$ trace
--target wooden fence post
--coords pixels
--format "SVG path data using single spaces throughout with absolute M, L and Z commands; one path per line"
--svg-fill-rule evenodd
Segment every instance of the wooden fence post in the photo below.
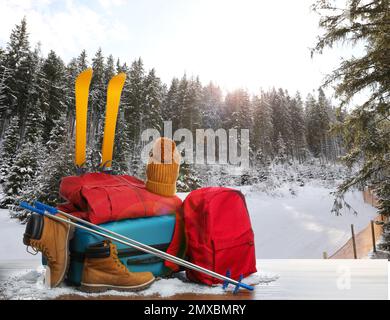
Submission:
M 352 239 L 353 249 L 354 255 L 354 259 L 357 259 L 356 241 L 355 239 L 354 226 L 355 225 L 351 224 L 351 229 Z
M 373 252 L 376 253 L 376 242 L 375 237 L 374 222 L 375 221 L 371 220 L 371 230 L 372 238 L 373 248 Z

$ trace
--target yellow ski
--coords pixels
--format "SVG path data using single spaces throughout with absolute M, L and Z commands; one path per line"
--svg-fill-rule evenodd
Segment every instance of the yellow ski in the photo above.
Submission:
M 78 168 L 82 168 L 86 161 L 86 146 L 87 124 L 88 98 L 89 92 L 89 88 L 92 76 L 92 69 L 89 68 L 80 73 L 77 78 L 75 84 L 75 91 L 76 113 L 76 126 L 75 149 L 75 163 Z
M 105 123 L 103 140 L 102 149 L 102 161 L 100 167 L 104 170 L 110 170 L 112 165 L 112 159 L 117 118 L 118 113 L 121 94 L 126 78 L 126 73 L 120 73 L 112 78 L 108 84 L 107 95 L 106 111 L 105 118 Z

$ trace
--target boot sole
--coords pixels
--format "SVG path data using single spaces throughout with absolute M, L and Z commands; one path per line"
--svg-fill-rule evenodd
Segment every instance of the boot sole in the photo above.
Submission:
M 60 278 L 58 282 L 51 287 L 56 287 L 60 285 L 64 279 L 69 269 L 70 265 L 70 257 L 69 242 L 73 237 L 75 231 L 75 227 L 70 225 L 68 225 L 69 228 L 67 233 L 66 242 L 66 252 L 67 252 L 66 256 L 66 260 L 65 267 L 63 273 Z
M 80 288 L 79 286 L 79 290 L 84 292 L 91 293 L 97 293 L 104 292 L 110 290 L 134 292 L 143 290 L 151 286 L 151 284 L 157 279 L 153 278 L 148 282 L 140 285 L 134 286 L 116 286 L 104 284 L 92 284 L 84 283 L 82 282 Z

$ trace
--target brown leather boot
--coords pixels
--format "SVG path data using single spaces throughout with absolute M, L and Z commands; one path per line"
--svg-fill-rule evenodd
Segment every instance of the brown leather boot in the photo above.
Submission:
M 86 258 L 84 262 L 84 267 L 82 280 L 80 289 L 89 292 L 100 292 L 112 289 L 114 290 L 127 291 L 136 291 L 144 289 L 150 286 L 154 282 L 155 278 L 151 272 L 130 272 L 123 263 L 119 260 L 116 246 L 109 241 L 105 241 L 98 245 L 90 248 L 86 254 Z
M 50 278 L 46 273 L 46 280 L 50 285 L 50 287 L 56 287 L 62 282 L 69 266 L 69 241 L 73 235 L 74 227 L 68 224 L 51 219 L 47 217 L 33 214 L 28 221 L 23 241 L 25 245 L 30 246 L 37 251 L 41 252 L 46 259 L 50 274 Z M 69 220 L 65 217 L 60 214 L 56 215 L 64 219 Z

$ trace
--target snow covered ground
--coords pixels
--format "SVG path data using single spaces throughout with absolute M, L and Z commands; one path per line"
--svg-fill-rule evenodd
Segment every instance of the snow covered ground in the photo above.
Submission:
M 351 237 L 350 225 L 354 224 L 356 233 L 366 227 L 372 218 L 376 216 L 376 210 L 368 204 L 364 203 L 361 191 L 349 192 L 344 199 L 359 213 L 356 215 L 346 209 L 342 209 L 342 216 L 337 216 L 331 212 L 334 198 L 330 193 L 333 189 L 319 183 L 313 182 L 301 187 L 293 187 L 286 185 L 274 192 L 273 196 L 251 190 L 244 187 L 243 191 L 246 197 L 256 240 L 256 255 L 258 259 L 270 259 L 281 258 L 285 259 L 302 258 L 308 259 L 313 258 L 321 258 L 324 251 L 331 255 L 345 243 Z M 290 194 L 292 188 L 294 195 Z
M 211 287 L 190 282 L 186 278 L 184 272 L 177 274 L 174 278 L 164 279 L 159 279 L 155 282 L 148 289 L 137 292 L 121 292 L 112 290 L 102 293 L 84 293 L 75 288 L 62 284 L 59 288 L 49 289 L 44 285 L 44 275 L 45 271 L 42 266 L 39 266 L 31 270 L 23 270 L 16 272 L 0 283 L 0 298 L 2 294 L 7 299 L 52 299 L 67 295 L 76 295 L 82 297 L 117 296 L 137 296 L 146 297 L 155 296 L 165 298 L 174 295 L 186 294 L 209 295 L 223 295 L 235 288 L 231 285 L 229 291 L 224 291 L 221 285 Z M 250 284 L 259 287 L 265 286 L 278 279 L 278 274 L 262 271 L 251 275 L 243 280 L 244 283 Z
M 241 290 L 237 296 L 231 295 L 232 285 L 225 291 L 219 286 L 211 287 L 196 284 L 186 281 L 184 274 L 180 273 L 176 278 L 158 280 L 148 289 L 140 292 L 130 293 L 113 291 L 97 294 L 88 294 L 63 285 L 59 288 L 51 289 L 46 288 L 43 281 L 44 270 L 38 266 L 32 270 L 22 270 L 15 272 L 2 281 L 0 276 L 0 298 L 15 299 L 79 299 L 88 298 L 92 299 L 107 298 L 113 299 L 156 298 L 176 298 L 183 294 L 186 298 L 199 299 L 207 299 L 214 297 L 221 299 L 304 299 L 308 300 L 313 299 L 381 299 L 386 300 L 388 287 L 387 260 L 349 260 L 317 259 L 310 260 L 304 259 L 293 260 L 277 259 L 275 260 L 257 260 L 258 270 L 272 270 L 272 274 L 262 271 L 245 279 L 244 282 L 256 285 L 254 291 L 250 292 Z

